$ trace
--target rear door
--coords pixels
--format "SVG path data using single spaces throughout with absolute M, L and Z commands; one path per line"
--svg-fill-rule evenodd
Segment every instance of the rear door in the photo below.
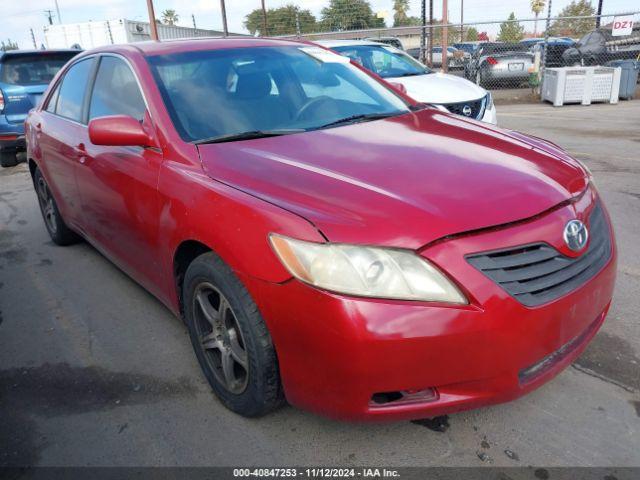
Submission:
M 91 237 L 135 278 L 154 292 L 162 272 L 159 264 L 158 241 L 159 206 L 157 188 L 159 171 L 163 157 L 160 150 L 135 146 L 99 146 L 86 142 L 86 159 L 78 166 L 77 177 L 83 208 L 84 222 Z M 90 98 L 88 114 L 89 119 L 112 115 L 128 115 L 147 125 L 149 130 L 153 129 L 144 98 L 135 75 L 126 60 L 119 56 L 105 54 L 101 56 Z
M 42 114 L 40 123 L 34 126 L 43 157 L 42 168 L 63 216 L 70 225 L 81 230 L 81 208 L 76 180 L 76 168 L 83 159 L 85 145 L 88 141 L 88 133 L 86 123 L 86 99 L 89 81 L 93 73 L 95 58 L 89 57 L 76 62 L 65 72 L 64 76 L 57 84 Z

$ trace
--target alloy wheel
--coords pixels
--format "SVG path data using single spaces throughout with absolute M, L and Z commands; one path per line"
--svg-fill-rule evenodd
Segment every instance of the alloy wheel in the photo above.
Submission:
M 199 341 L 199 345 L 203 352 L 208 366 L 220 384 L 232 394 L 241 394 L 247 387 L 249 376 L 249 365 L 245 342 L 235 314 L 228 300 L 215 286 L 208 282 L 202 282 L 195 289 L 193 299 L 194 324 Z
M 37 194 L 44 220 L 50 232 L 55 235 L 57 230 L 56 213 L 53 198 L 44 179 L 40 177 L 37 183 Z

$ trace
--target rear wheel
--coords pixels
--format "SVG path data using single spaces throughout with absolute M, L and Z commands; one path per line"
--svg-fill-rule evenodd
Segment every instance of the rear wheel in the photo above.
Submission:
M 39 169 L 36 169 L 34 173 L 34 184 L 36 191 L 40 208 L 46 228 L 53 242 L 58 245 L 63 246 L 78 242 L 79 236 L 69 228 L 63 220 L 56 203 L 46 182 Z
M 3 167 L 10 167 L 14 166 L 18 164 L 18 160 L 15 152 L 0 152 L 0 165 Z
M 248 292 L 234 273 L 218 256 L 211 252 L 197 257 L 189 266 L 185 275 L 183 293 L 183 302 L 187 324 L 195 353 L 204 374 L 216 395 L 227 408 L 243 416 L 254 417 L 263 415 L 277 408 L 283 401 L 278 365 L 275 350 L 268 330 L 256 306 Z

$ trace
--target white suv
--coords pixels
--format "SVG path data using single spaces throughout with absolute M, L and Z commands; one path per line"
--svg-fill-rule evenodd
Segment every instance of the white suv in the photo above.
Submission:
M 320 45 L 350 58 L 387 81 L 403 85 L 408 95 L 417 101 L 443 107 L 453 113 L 493 124 L 497 124 L 496 110 L 490 93 L 481 87 L 463 78 L 434 71 L 416 60 L 405 52 L 392 46 L 376 42 L 363 40 L 327 40 L 315 42 Z

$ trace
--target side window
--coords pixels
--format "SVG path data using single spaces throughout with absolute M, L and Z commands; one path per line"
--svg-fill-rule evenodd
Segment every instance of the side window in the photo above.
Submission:
M 56 114 L 63 117 L 79 122 L 82 122 L 82 108 L 90 71 L 93 63 L 93 59 L 87 59 L 74 64 L 66 73 L 64 77 L 57 97 Z
M 111 56 L 103 56 L 101 59 L 92 94 L 89 110 L 89 119 L 112 115 L 127 115 L 139 120 L 143 120 L 146 108 L 143 97 L 138 86 L 135 76 L 124 60 Z
M 61 83 L 62 82 L 58 83 L 54 91 L 50 97 L 47 106 L 44 110 L 50 113 L 55 113 L 60 90 Z

